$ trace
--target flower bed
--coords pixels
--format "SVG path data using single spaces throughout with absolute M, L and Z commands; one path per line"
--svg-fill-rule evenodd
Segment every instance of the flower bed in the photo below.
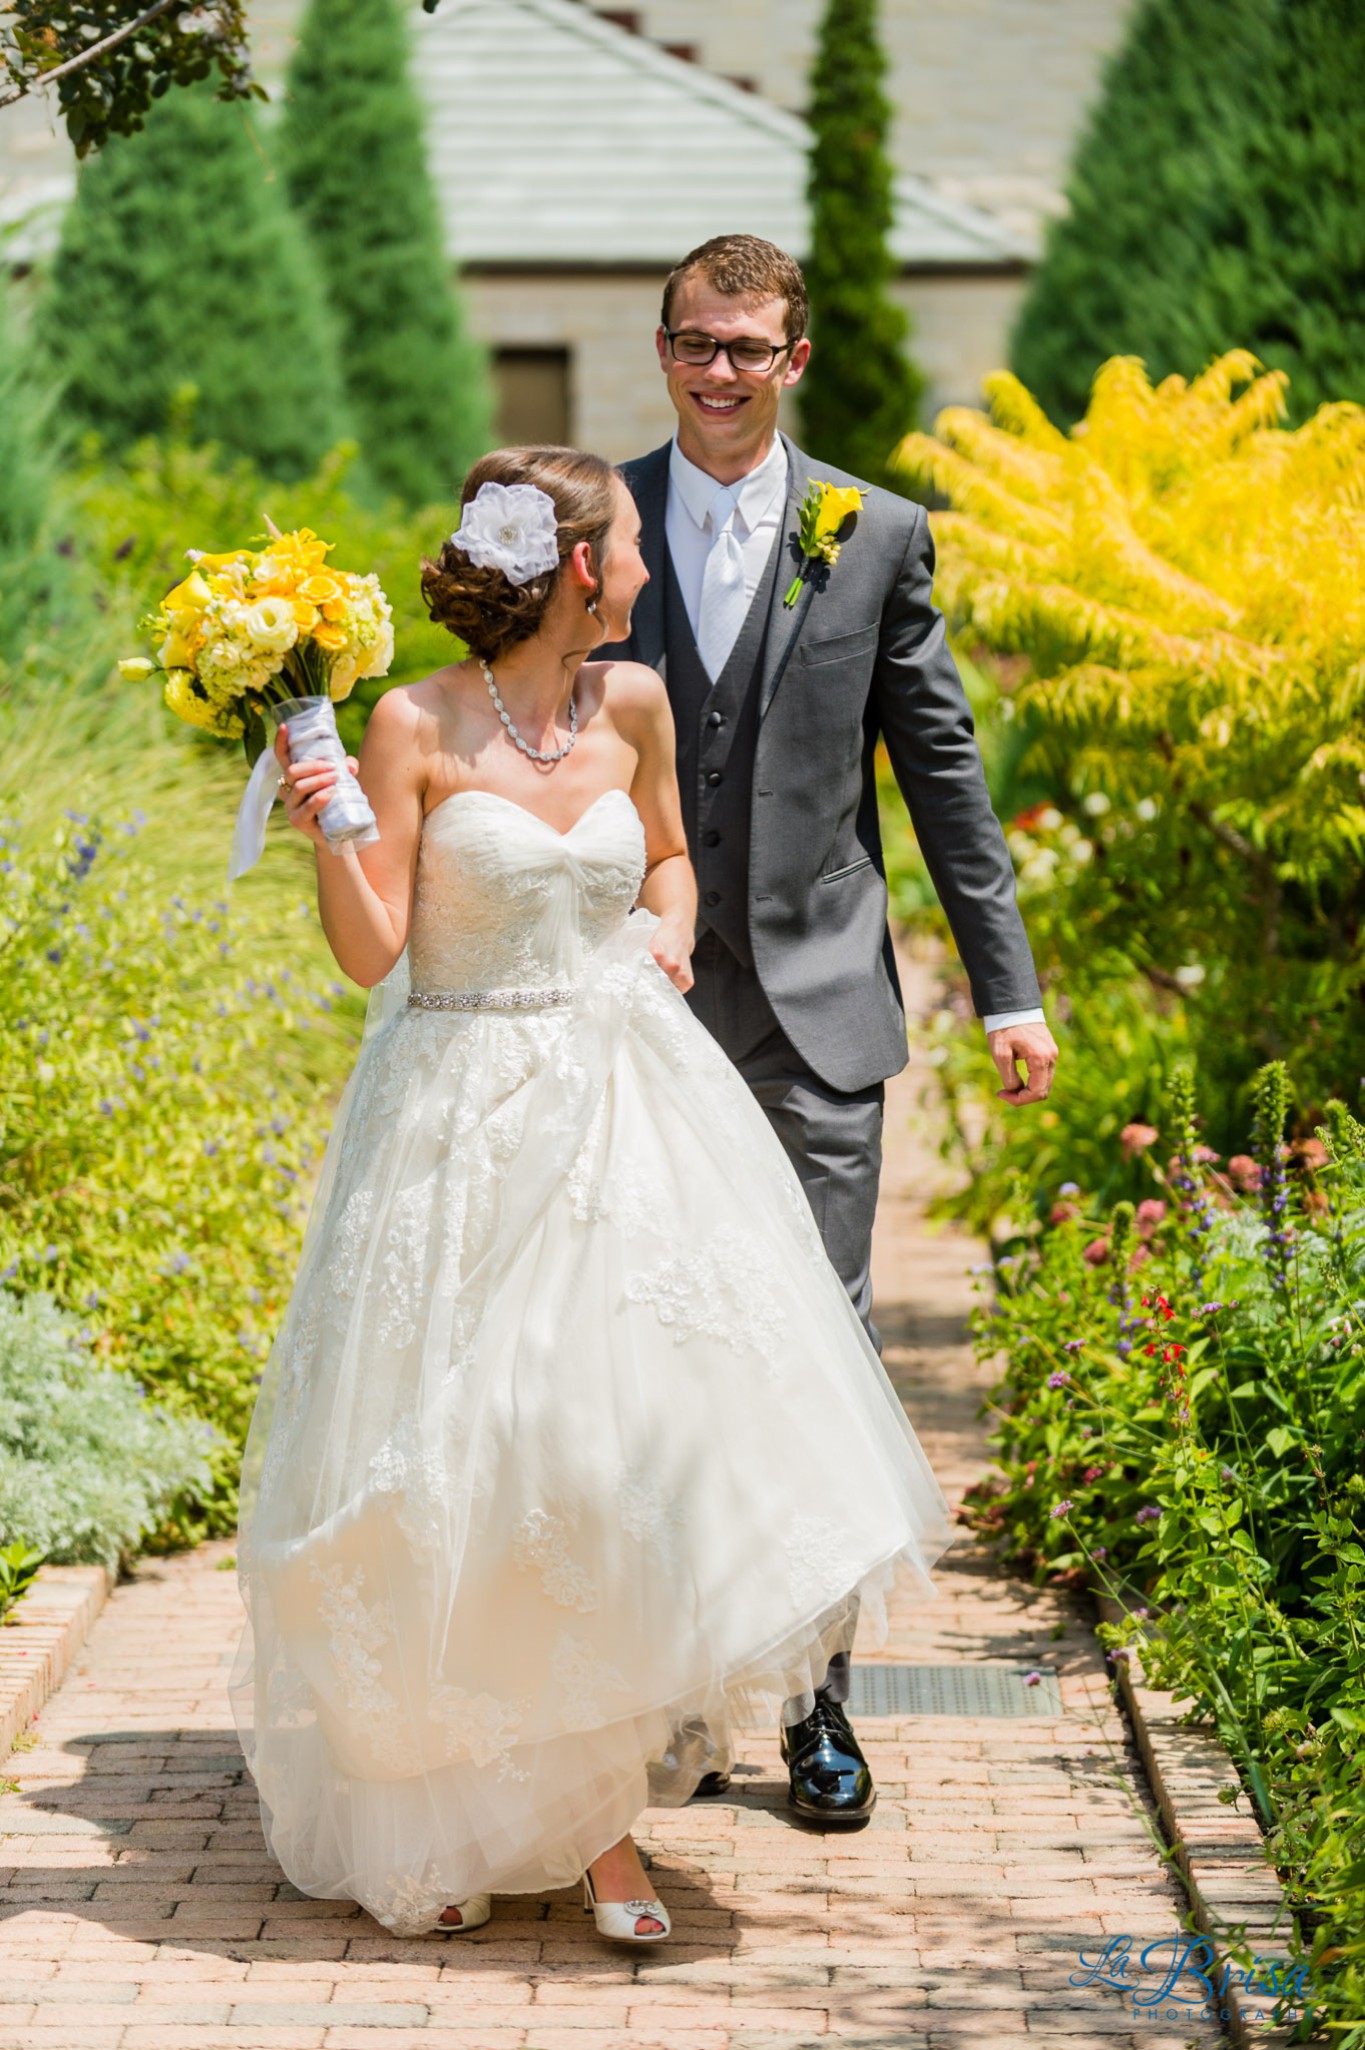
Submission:
M 1114 1660 L 1140 1637 L 1147 1678 L 1213 1720 L 1238 1765 L 1299 1918 L 1302 1947 L 1339 2043 L 1357 2050 L 1365 1979 L 1365 1475 L 1365 1130 L 1335 1102 L 1317 1136 L 1284 1146 L 1288 1079 L 1278 1063 L 1257 1077 L 1254 1150 L 1224 1163 L 1199 1143 L 1190 1070 L 1177 1069 L 1163 1114 L 1164 1133 L 1147 1124 L 1126 1127 L 1121 1149 L 1147 1169 L 1149 1194 L 1102 1211 L 1073 1182 L 1059 1186 L 1046 1226 L 997 1260 L 994 1301 L 976 1314 L 979 1350 L 1004 1359 L 1004 1378 L 993 1398 L 998 1471 L 968 1494 L 972 1523 L 1035 1573 L 1117 1595 L 1127 1619 L 1104 1630 Z

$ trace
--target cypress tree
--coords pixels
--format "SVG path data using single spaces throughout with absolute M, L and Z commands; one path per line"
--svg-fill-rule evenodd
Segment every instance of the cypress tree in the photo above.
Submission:
M 811 300 L 814 353 L 799 391 L 804 438 L 820 456 L 872 482 L 902 488 L 885 467 L 890 450 L 915 424 L 924 382 L 907 353 L 910 320 L 889 295 L 893 266 L 888 240 L 893 220 L 893 169 L 886 145 L 890 108 L 882 86 L 887 63 L 878 36 L 877 0 L 827 0 L 811 75 L 810 123 L 815 133 L 807 186 L 811 213 L 811 254 L 806 268 Z
M 245 108 L 218 103 L 207 85 L 171 92 L 154 107 L 141 134 L 115 138 L 83 168 L 75 199 L 67 210 L 49 288 L 35 320 L 38 351 L 62 388 L 64 417 L 76 426 L 97 431 L 114 450 L 165 428 L 172 403 L 187 385 L 196 389 L 193 423 L 196 436 L 257 460 L 269 472 L 286 479 L 309 471 L 345 430 L 332 324 L 306 241 L 253 134 Z
M 0 575 L 23 561 L 35 545 L 47 502 L 50 466 L 41 440 L 46 408 L 42 397 L 26 374 L 17 343 L 6 290 L 0 288 Z
M 1360 81 L 1365 75 L 1365 10 L 1354 0 L 1201 0 L 1141 0 L 1126 40 L 1108 67 L 1100 100 L 1083 136 L 1068 185 L 1069 214 L 1053 224 L 1013 338 L 1012 367 L 1056 419 L 1068 422 L 1083 413 L 1094 370 L 1113 353 L 1140 356 L 1154 381 L 1172 372 L 1194 376 L 1216 355 L 1238 345 L 1289 374 L 1292 417 L 1302 419 L 1326 399 L 1365 399 L 1365 127 L 1360 114 Z
M 396 0 L 311 0 L 289 72 L 279 152 L 289 190 L 312 238 L 341 334 L 343 374 L 369 472 L 384 486 L 412 504 L 453 497 L 470 462 L 492 444 L 491 404 L 485 355 L 466 332 L 427 163 L 422 109 L 409 75 L 409 28 Z

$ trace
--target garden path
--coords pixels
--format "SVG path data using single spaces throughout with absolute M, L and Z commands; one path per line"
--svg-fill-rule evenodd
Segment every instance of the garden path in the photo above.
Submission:
M 937 1600 L 898 1609 L 882 1659 L 956 1668 L 988 1660 L 1056 1669 L 1063 1708 L 1018 1718 L 964 1714 L 862 1719 L 861 1730 L 882 1794 L 870 1828 L 851 1836 L 805 1834 L 786 1824 L 777 1744 L 768 1730 L 751 1734 L 729 1800 L 652 1813 L 641 1832 L 675 1921 L 674 1941 L 636 1960 L 602 1946 L 572 1894 L 496 1903 L 493 1922 L 466 1940 L 395 1941 L 360 1911 L 297 1896 L 266 1856 L 223 1691 L 241 1614 L 226 1544 L 143 1565 L 112 1597 L 73 1669 L 40 1718 L 38 1745 L 10 1762 L 21 1789 L 0 1797 L 0 2050 L 638 2050 L 972 2049 L 1009 2043 L 1173 2050 L 1219 2038 L 1193 2019 L 1137 2018 L 1118 1992 L 1071 1984 L 1079 1959 L 1115 1936 L 1179 1939 L 1181 1896 L 1146 1832 L 1150 1805 L 1083 1605 L 1004 1574 L 964 1529 L 936 1571 Z M 921 1208 L 936 1174 L 914 1067 L 889 1090 L 884 1198 L 877 1242 L 878 1307 L 888 1366 L 952 1502 L 987 1458 L 976 1405 L 988 1381 L 963 1340 L 973 1243 L 925 1231 Z M 932 998 L 929 971 L 909 963 L 910 1001 Z

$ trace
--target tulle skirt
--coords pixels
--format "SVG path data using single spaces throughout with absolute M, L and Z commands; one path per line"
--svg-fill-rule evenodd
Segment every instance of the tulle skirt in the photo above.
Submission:
M 473 1891 L 530 1892 L 571 1882 L 651 1804 L 682 1802 L 730 1752 L 734 1726 L 812 1693 L 859 1623 L 876 1644 L 894 1579 L 932 1596 L 931 1566 L 953 1537 L 948 1504 L 822 1246 L 799 1181 L 746 1086 L 647 953 L 650 917 L 637 912 L 597 954 L 572 1007 L 524 1013 L 400 1011 L 362 1049 L 331 1134 L 295 1285 L 264 1379 L 245 1459 L 238 1569 L 249 1615 L 232 1680 L 232 1699 L 273 1855 L 305 1894 L 355 1899 L 401 1934 Z

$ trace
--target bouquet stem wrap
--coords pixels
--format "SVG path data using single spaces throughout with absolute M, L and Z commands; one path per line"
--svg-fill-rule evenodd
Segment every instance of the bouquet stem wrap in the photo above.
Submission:
M 311 696 L 280 701 L 268 708 L 279 726 L 285 728 L 291 760 L 323 760 L 335 765 L 339 773 L 335 789 L 318 820 L 327 844 L 335 855 L 347 844 L 363 847 L 380 839 L 375 816 L 355 776 L 349 771 L 337 728 L 334 705 L 328 696 Z M 278 792 L 278 764 L 273 748 L 268 746 L 256 761 L 238 812 L 228 870 L 228 881 L 235 880 L 254 866 L 264 849 L 267 819 Z

